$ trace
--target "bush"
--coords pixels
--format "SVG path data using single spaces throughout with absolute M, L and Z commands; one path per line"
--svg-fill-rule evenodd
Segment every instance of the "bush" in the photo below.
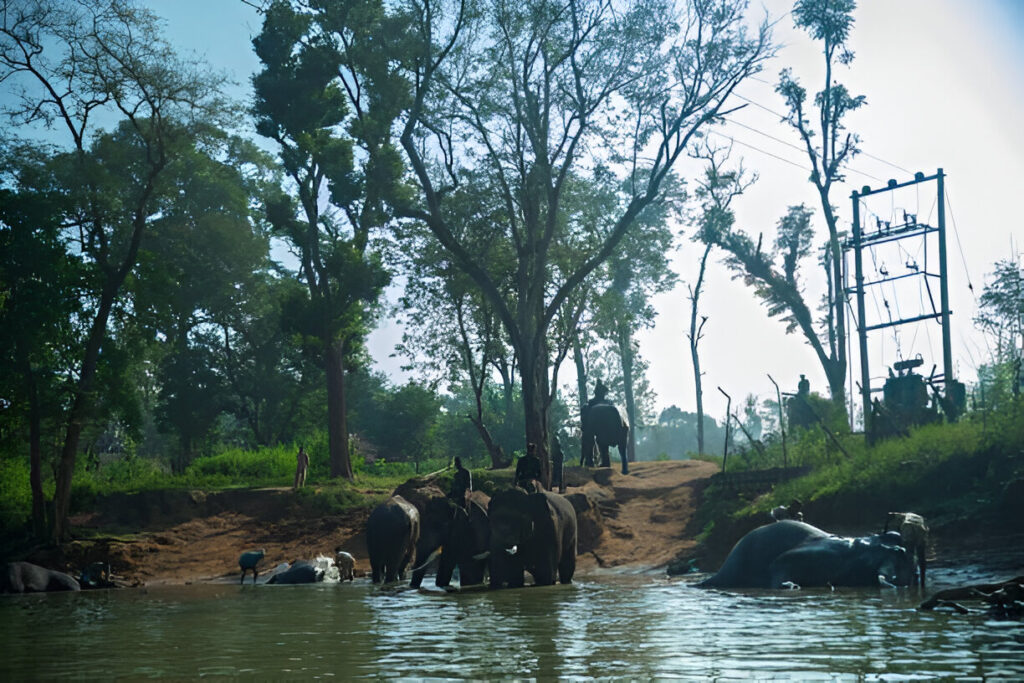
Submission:
M 29 467 L 27 461 L 19 459 L 0 460 L 0 533 L 7 534 L 26 528 L 30 522 L 31 512 L 31 493 L 29 479 Z

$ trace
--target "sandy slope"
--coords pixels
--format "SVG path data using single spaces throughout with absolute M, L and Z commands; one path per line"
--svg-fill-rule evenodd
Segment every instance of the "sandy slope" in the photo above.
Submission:
M 237 557 L 245 550 L 264 547 L 267 556 L 261 566 L 266 570 L 280 563 L 332 553 L 338 546 L 350 552 L 357 558 L 357 570 L 369 570 L 363 530 L 368 512 L 362 510 L 346 517 L 298 518 L 287 506 L 288 489 L 265 489 L 251 494 L 235 509 L 175 522 L 161 523 L 159 519 L 149 520 L 145 532 L 127 541 L 112 537 L 82 547 L 78 554 L 73 547 L 68 554 L 78 564 L 108 556 L 117 575 L 134 584 L 180 583 L 226 579 L 237 575 Z M 635 463 L 627 477 L 612 469 L 583 470 L 575 467 L 567 480 L 579 486 L 569 486 L 567 493 L 584 492 L 598 503 L 605 528 L 597 546 L 579 557 L 579 572 L 592 571 L 601 568 L 660 569 L 681 550 L 692 546 L 697 530 L 689 527 L 697 502 L 697 491 L 717 468 L 713 464 L 697 461 Z M 100 521 L 86 517 L 75 521 L 84 526 Z

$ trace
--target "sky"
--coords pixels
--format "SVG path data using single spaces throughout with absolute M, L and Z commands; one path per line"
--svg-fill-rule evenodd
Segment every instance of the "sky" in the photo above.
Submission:
M 1024 221 L 1017 206 L 1024 175 L 1024 0 L 860 0 L 849 44 L 857 56 L 850 67 L 839 67 L 836 77 L 854 94 L 865 94 L 868 104 L 848 117 L 848 129 L 860 135 L 863 154 L 852 160 L 846 182 L 835 187 L 831 196 L 844 230 L 850 228 L 852 191 L 866 185 L 878 189 L 891 177 L 902 183 L 919 171 L 931 176 L 941 167 L 946 174 L 949 284 L 955 376 L 971 383 L 989 350 L 972 324 L 977 298 L 995 262 L 1019 252 L 1024 238 Z M 773 36 L 781 48 L 762 74 L 737 89 L 747 106 L 718 130 L 719 142 L 733 141 L 733 156 L 759 175 L 759 181 L 735 202 L 738 228 L 771 244 L 776 224 L 789 206 L 804 203 L 817 209 L 814 221 L 820 243 L 826 233 L 815 194 L 796 132 L 780 122 L 783 102 L 774 91 L 780 69 L 789 66 L 812 94 L 824 78 L 820 45 L 793 26 L 790 0 L 751 2 L 751 16 L 778 19 Z M 747 286 L 732 277 L 717 254 L 712 256 L 700 311 L 709 318 L 701 344 L 706 411 L 721 419 L 726 404 L 716 386 L 738 399 L 750 393 L 774 397 L 770 373 L 786 391 L 795 391 L 800 374 L 806 374 L 813 389 L 827 394 L 825 377 L 809 346 L 799 334 L 786 335 L 784 322 L 770 318 Z M 169 40 L 185 53 L 192 52 L 236 80 L 235 96 L 247 98 L 249 77 L 259 66 L 250 45 L 261 24 L 259 14 L 240 0 L 149 0 L 144 3 L 166 19 Z M 700 248 L 689 241 L 690 226 L 679 225 L 682 236 L 672 262 L 681 279 L 679 287 L 656 298 L 656 326 L 639 334 L 640 353 L 650 362 L 649 378 L 658 411 L 672 404 L 694 411 L 694 385 L 687 345 L 689 306 L 686 285 L 695 277 Z M 872 335 L 869 353 L 876 387 L 892 362 L 922 354 L 925 372 L 942 363 L 939 325 L 932 321 Z M 906 210 L 935 225 L 935 183 L 892 197 L 883 194 L 864 208 L 885 220 Z M 886 300 L 906 318 L 928 303 L 920 287 L 903 280 L 903 289 L 877 293 L 869 303 L 868 323 L 884 318 Z M 865 274 L 908 272 L 907 265 L 938 257 L 935 245 L 908 244 L 907 251 L 876 252 Z M 371 335 L 369 346 L 376 367 L 402 382 L 401 360 L 391 356 L 402 329 L 390 322 Z M 805 263 L 807 301 L 818 301 L 825 285 L 812 263 Z M 854 340 L 854 376 L 860 378 Z

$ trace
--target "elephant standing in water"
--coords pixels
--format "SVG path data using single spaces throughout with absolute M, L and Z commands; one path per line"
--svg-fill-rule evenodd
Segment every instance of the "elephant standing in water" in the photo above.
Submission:
M 536 585 L 552 585 L 557 578 L 562 583 L 570 583 L 574 574 L 577 550 L 577 521 L 575 511 L 571 503 L 559 494 L 543 491 L 529 494 L 521 489 L 511 489 L 497 492 L 488 506 L 491 533 L 490 566 L 490 588 L 519 587 L 524 586 L 524 571 L 530 571 Z
M 420 517 L 416 507 L 397 494 L 374 509 L 367 520 L 366 539 L 371 568 L 372 582 L 379 583 L 383 580 L 390 583 L 401 579 L 407 566 L 412 560 L 420 532 Z
M 600 467 L 610 467 L 609 448 L 614 445 L 618 447 L 621 461 L 623 474 L 628 474 L 627 447 L 629 428 L 628 420 L 619 408 L 611 403 L 597 402 L 583 407 L 582 414 L 582 450 L 581 465 L 592 463 L 595 444 L 600 453 Z
M 825 586 L 877 586 L 883 582 L 906 587 L 913 580 L 915 569 L 912 557 L 901 545 L 898 534 L 891 533 L 858 538 L 846 538 L 835 536 L 805 523 L 792 520 L 782 520 L 753 530 L 738 541 L 717 573 L 696 586 L 713 588 L 782 588 L 793 584 L 804 587 Z
M 491 498 L 481 492 L 475 491 L 468 494 L 466 508 L 461 507 L 448 497 L 439 497 L 428 500 L 422 509 L 420 538 L 416 546 L 416 555 L 419 566 L 413 570 L 411 586 L 419 587 L 426 572 L 427 566 L 435 557 L 440 556 L 435 582 L 438 587 L 450 586 L 455 567 L 459 568 L 459 583 L 463 586 L 483 583 L 487 566 L 486 553 L 489 547 L 490 531 L 487 509 Z

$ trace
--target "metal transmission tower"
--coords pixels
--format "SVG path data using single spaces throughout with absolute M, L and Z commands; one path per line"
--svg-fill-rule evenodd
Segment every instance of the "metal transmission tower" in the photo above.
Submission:
M 877 189 L 864 186 L 861 191 L 852 193 L 853 215 L 852 237 L 843 244 L 844 258 L 847 251 L 854 251 L 855 284 L 844 288 L 847 294 L 856 293 L 856 299 L 861 367 L 860 393 L 862 397 L 865 431 L 869 444 L 881 434 L 879 420 L 882 413 L 897 415 L 906 423 L 921 422 L 913 415 L 929 414 L 938 420 L 935 406 L 927 413 L 922 404 L 903 411 L 900 403 L 928 401 L 927 386 L 931 388 L 935 405 L 940 407 L 947 420 L 954 421 L 962 411 L 964 388 L 953 376 L 950 334 L 950 320 L 944 201 L 944 173 L 940 167 L 935 175 L 927 176 L 920 172 L 916 173 L 913 180 L 901 183 L 890 179 L 886 187 Z M 879 330 L 936 319 L 940 321 L 942 336 L 942 375 L 935 375 L 935 367 L 927 378 L 914 374 L 913 369 L 923 364 L 923 359 L 901 360 L 893 365 L 899 377 L 890 372 L 884 388 L 872 389 L 868 350 L 868 334 Z M 918 215 L 902 211 L 902 222 L 884 220 L 876 216 L 875 230 L 867 230 L 862 223 L 861 208 L 864 198 L 932 181 L 937 182 L 937 227 L 918 221 Z M 865 298 L 869 289 L 909 278 L 920 278 L 928 295 L 931 311 L 920 310 L 918 315 L 903 318 L 899 312 L 899 301 L 895 301 L 897 314 L 894 318 L 889 301 L 882 297 L 889 318 L 870 325 L 867 320 Z M 874 249 L 880 245 L 912 239 L 920 240 L 924 253 L 923 264 L 909 257 L 904 265 L 907 272 L 891 275 L 884 265 L 875 268 L 880 277 L 871 281 L 864 281 L 864 252 L 869 251 L 874 261 Z M 929 272 L 927 242 L 932 233 L 938 238 L 938 272 Z M 928 278 L 938 278 L 940 295 L 937 309 Z M 885 407 L 872 400 L 872 392 L 884 391 Z M 935 385 L 943 385 L 944 391 L 941 395 Z M 897 424 L 896 429 L 902 429 L 906 424 Z M 900 246 L 901 253 L 911 253 Z

